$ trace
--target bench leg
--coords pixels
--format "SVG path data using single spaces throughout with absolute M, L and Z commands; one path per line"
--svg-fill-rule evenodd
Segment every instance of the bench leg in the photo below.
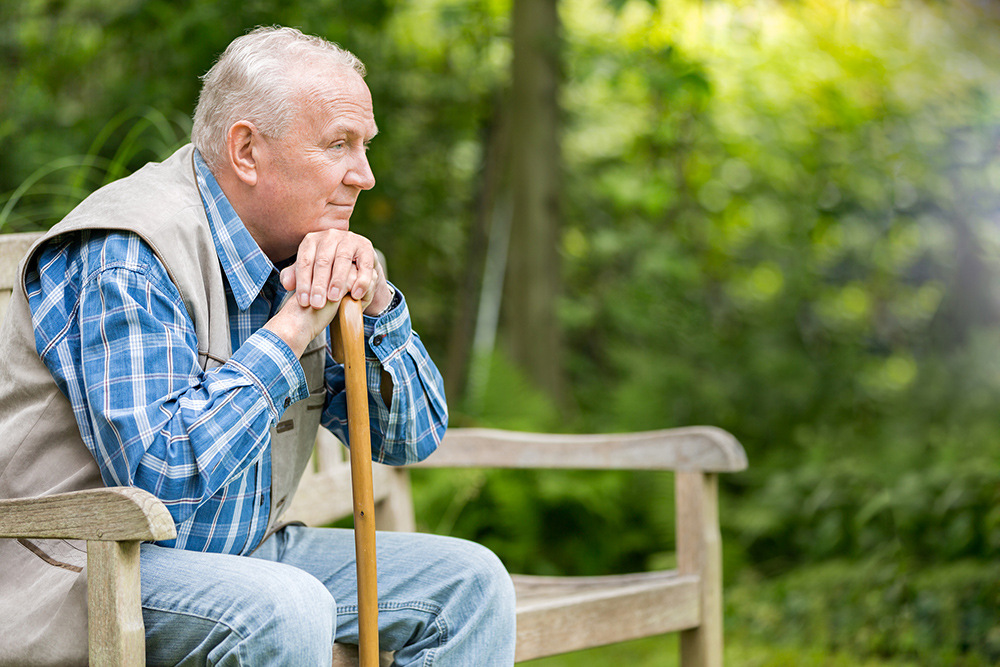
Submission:
M 139 563 L 139 542 L 88 541 L 87 548 L 88 621 L 89 633 L 89 660 L 91 667 L 104 666 L 145 666 L 145 636 L 141 609 Z
M 677 472 L 676 477 L 677 541 L 678 571 L 683 574 L 698 574 L 701 579 L 701 623 L 699 627 L 681 632 L 681 665 L 685 667 L 720 667 L 723 661 L 722 574 L 721 543 L 718 510 L 718 476 L 713 473 L 691 472 Z

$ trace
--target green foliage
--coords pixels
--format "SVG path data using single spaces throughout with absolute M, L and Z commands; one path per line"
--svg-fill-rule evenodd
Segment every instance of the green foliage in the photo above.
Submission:
M 450 424 L 461 427 L 466 422 L 475 423 L 466 413 L 476 414 L 475 420 L 490 424 L 492 427 L 520 431 L 565 432 L 567 424 L 563 421 L 551 398 L 533 386 L 527 376 L 509 360 L 503 352 L 496 351 L 486 365 L 485 377 L 480 379 L 485 388 L 476 405 L 469 405 L 466 411 L 452 410 Z M 454 400 L 451 405 L 463 405 Z
M 827 648 L 814 645 L 804 645 L 800 642 L 777 645 L 769 638 L 764 640 L 740 637 L 728 637 L 724 649 L 724 663 L 744 667 L 917 667 L 922 664 L 907 660 L 864 658 L 844 651 L 832 651 Z M 675 634 L 631 641 L 564 655 L 545 658 L 524 663 L 533 667 L 606 667 L 610 665 L 628 665 L 632 667 L 675 667 L 679 665 L 677 636 Z
M 991 559 L 1000 545 L 1000 492 L 995 473 L 976 460 L 962 466 L 935 464 L 923 470 L 894 473 L 892 478 L 859 460 L 826 465 L 808 465 L 791 470 L 773 472 L 757 495 L 755 504 L 730 508 L 724 520 L 762 572 L 780 573 L 800 562 L 863 557 L 877 551 L 905 558 L 917 566 L 970 558 Z
M 412 474 L 420 529 L 472 539 L 493 549 L 512 572 L 546 575 L 569 574 L 590 575 L 664 569 L 673 566 L 673 486 L 671 476 L 665 473 L 494 470 L 488 471 L 417 470 Z
M 750 454 L 750 472 L 724 481 L 734 503 L 722 516 L 754 565 L 770 573 L 796 563 L 863 554 L 885 542 L 914 560 L 988 556 L 997 442 L 996 267 L 994 215 L 997 206 L 997 70 L 980 47 L 993 25 L 974 25 L 982 16 L 924 4 L 828 8 L 792 5 L 663 3 L 656 9 L 630 2 L 617 14 L 583 2 L 572 23 L 569 127 L 566 138 L 571 212 L 564 238 L 568 291 L 562 315 L 574 350 L 571 369 L 586 428 L 623 430 L 702 423 L 722 425 L 737 434 Z M 922 542 L 936 521 L 946 521 L 954 539 L 931 545 Z M 961 487 L 962 510 L 944 500 Z
M 993 263 L 961 245 L 969 238 L 985 241 L 993 232 L 985 220 L 997 200 L 981 170 L 995 164 L 996 152 L 984 92 L 996 79 L 988 70 L 981 80 L 946 81 L 951 71 L 971 56 L 961 40 L 922 50 L 913 33 L 941 19 L 918 5 L 912 23 L 869 17 L 848 29 L 829 31 L 823 11 L 782 8 L 763 13 L 717 8 L 716 21 L 724 40 L 709 41 L 696 9 L 643 10 L 634 3 L 634 16 L 592 21 L 591 26 L 614 26 L 620 38 L 608 47 L 606 28 L 581 37 L 568 95 L 579 94 L 567 140 L 573 212 L 565 241 L 570 276 L 566 323 L 574 344 L 590 348 L 573 373 L 594 394 L 580 394 L 589 415 L 608 400 L 604 384 L 586 382 L 587 376 L 614 376 L 613 405 L 623 428 L 708 421 L 731 427 L 755 454 L 791 448 L 795 426 L 855 424 L 863 443 L 885 422 L 927 407 L 912 405 L 912 389 L 978 324 L 996 321 L 985 287 L 976 282 L 978 315 L 951 308 L 957 292 L 969 289 L 961 265 L 974 266 L 984 280 Z M 613 138 L 594 151 L 588 141 L 609 126 Z M 905 70 L 896 63 L 904 48 L 910 61 Z M 935 98 L 948 90 L 947 114 Z M 598 87 L 593 73 L 613 73 Z M 916 67 L 925 78 L 915 82 L 909 69 Z M 945 383 L 963 382 L 955 373 Z
M 735 642 L 764 641 L 771 645 L 823 646 L 827 651 L 842 651 L 851 655 L 875 658 L 893 656 L 923 664 L 992 665 L 1000 660 L 1000 628 L 996 621 L 996 606 L 1000 596 L 997 563 L 965 560 L 916 572 L 895 561 L 877 557 L 860 560 L 832 561 L 822 565 L 803 568 L 766 583 L 734 586 L 727 600 L 728 627 L 737 629 L 733 638 Z
M 190 133 L 190 122 L 183 116 L 172 121 L 156 109 L 139 110 L 127 109 L 107 123 L 94 139 L 84 155 L 55 158 L 37 169 L 21 182 L 14 191 L 0 198 L 0 229 L 7 231 L 41 231 L 64 216 L 94 190 L 129 173 L 146 162 L 161 160 L 185 143 Z M 109 158 L 104 157 L 106 143 L 115 147 Z

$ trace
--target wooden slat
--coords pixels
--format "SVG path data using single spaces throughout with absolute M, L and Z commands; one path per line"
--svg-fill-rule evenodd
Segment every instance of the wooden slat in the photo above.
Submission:
M 568 468 L 579 469 L 593 469 L 738 471 L 747 468 L 747 457 L 742 447 L 732 435 L 718 428 L 702 426 L 631 433 L 574 435 L 529 433 L 488 429 L 450 429 L 436 452 L 417 466 L 426 467 Z
M 325 428 L 320 428 L 317 434 L 314 455 L 319 470 L 325 470 L 340 467 L 349 468 L 349 465 L 346 448 L 340 440 Z
M 717 474 L 693 472 L 682 472 L 677 475 L 675 486 L 677 513 L 677 548 L 678 568 L 681 573 L 701 576 L 703 583 L 700 592 L 701 615 L 697 627 L 681 633 L 681 659 L 685 667 L 721 667 L 723 662 L 722 556 L 718 509 Z
M 680 575 L 674 570 L 621 576 L 572 578 L 514 576 L 517 599 L 517 635 L 516 658 L 518 662 L 571 651 L 689 628 L 696 625 L 700 616 L 699 577 L 691 575 Z
M 377 502 L 376 512 L 380 531 L 416 532 L 416 527 L 414 505 L 409 479 L 409 473 L 403 468 L 394 468 L 375 464 L 372 468 L 378 482 L 376 488 L 376 496 L 384 495 L 381 501 Z M 378 475 L 380 467 L 387 474 Z
M 91 667 L 142 667 L 145 663 L 145 637 L 140 598 L 139 541 L 119 542 L 92 541 L 88 543 L 87 558 L 89 661 Z
M 689 628 L 696 624 L 699 613 L 698 577 L 682 576 L 675 571 L 658 572 L 600 577 L 541 577 L 518 575 L 513 576 L 517 595 L 517 638 L 516 661 L 521 662 L 550 655 Z M 334 667 L 358 667 L 356 647 L 337 644 L 334 648 Z M 381 665 L 391 665 L 391 654 L 383 653 Z
M 300 521 L 310 526 L 325 526 L 353 514 L 353 507 L 351 493 L 351 472 L 349 466 L 343 465 L 316 473 L 308 471 L 304 474 L 292 503 L 284 515 L 283 520 L 292 521 Z M 388 493 L 396 486 L 391 478 L 394 471 L 387 466 L 373 465 L 372 469 L 374 492 L 374 499 L 376 503 L 386 500 Z
M 56 538 L 112 541 L 117 540 L 163 540 L 177 537 L 172 518 L 163 504 L 154 496 L 140 489 L 128 487 L 107 488 L 72 492 L 32 498 L 0 500 L 0 537 Z
M 334 644 L 333 649 L 333 656 L 332 667 L 359 667 L 359 660 L 358 647 L 355 645 L 339 644 Z M 379 655 L 379 667 L 390 667 L 393 663 L 393 655 L 391 652 L 381 651 Z

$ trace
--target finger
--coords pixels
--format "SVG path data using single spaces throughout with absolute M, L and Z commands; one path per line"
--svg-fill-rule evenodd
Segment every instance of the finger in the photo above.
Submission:
M 351 269 L 349 270 L 348 275 L 346 281 L 346 285 L 349 287 L 356 284 L 358 277 L 358 269 L 356 265 L 352 263 Z M 349 292 L 353 298 L 358 298 L 354 296 L 354 291 L 353 289 Z
M 286 291 L 292 291 L 295 287 L 295 271 L 293 266 L 288 266 L 281 270 L 279 274 L 280 283 Z
M 355 270 L 351 280 L 349 280 L 351 295 L 355 300 L 362 301 L 371 288 L 373 281 L 373 272 L 370 268 L 360 267 L 355 263 Z
M 327 285 L 328 292 L 327 293 L 329 299 L 334 300 L 339 300 L 344 294 L 348 292 L 348 280 L 352 272 L 355 268 L 353 261 L 353 253 L 345 242 L 339 245 L 333 260 L 332 270 Z
M 382 279 L 382 272 L 381 267 L 376 259 L 372 272 L 372 279 L 363 296 L 360 300 L 364 310 L 368 307 L 374 299 L 379 283 Z
M 296 291 L 296 300 L 302 308 L 310 306 L 310 291 L 313 285 L 313 264 L 316 253 L 316 239 L 314 235 L 310 234 L 305 236 L 299 246 L 294 267 L 294 284 Z
M 374 251 L 369 241 L 363 237 L 349 232 L 347 236 L 339 245 L 337 251 L 329 288 L 330 298 L 339 298 L 344 294 L 353 293 L 360 272 L 373 261 Z
M 342 233 L 324 233 L 317 242 L 313 266 L 311 294 L 311 304 L 313 308 L 321 308 L 328 300 L 338 300 L 340 295 L 329 296 L 328 292 L 331 282 L 344 253 L 341 247 L 345 241 Z
M 351 296 L 360 301 L 364 301 L 364 298 L 374 289 L 377 277 L 375 266 L 378 261 L 375 255 L 375 249 L 368 243 L 363 245 L 356 257 L 354 263 L 358 270 L 358 274 L 355 279 L 351 284 Z

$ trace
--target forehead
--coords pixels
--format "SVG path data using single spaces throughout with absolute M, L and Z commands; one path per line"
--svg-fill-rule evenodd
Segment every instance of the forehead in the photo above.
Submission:
M 359 135 L 366 140 L 372 138 L 378 131 L 375 123 L 370 92 L 362 77 L 351 69 L 339 68 L 314 71 L 301 75 L 298 89 L 300 130 L 311 133 L 327 134 L 334 131 Z

